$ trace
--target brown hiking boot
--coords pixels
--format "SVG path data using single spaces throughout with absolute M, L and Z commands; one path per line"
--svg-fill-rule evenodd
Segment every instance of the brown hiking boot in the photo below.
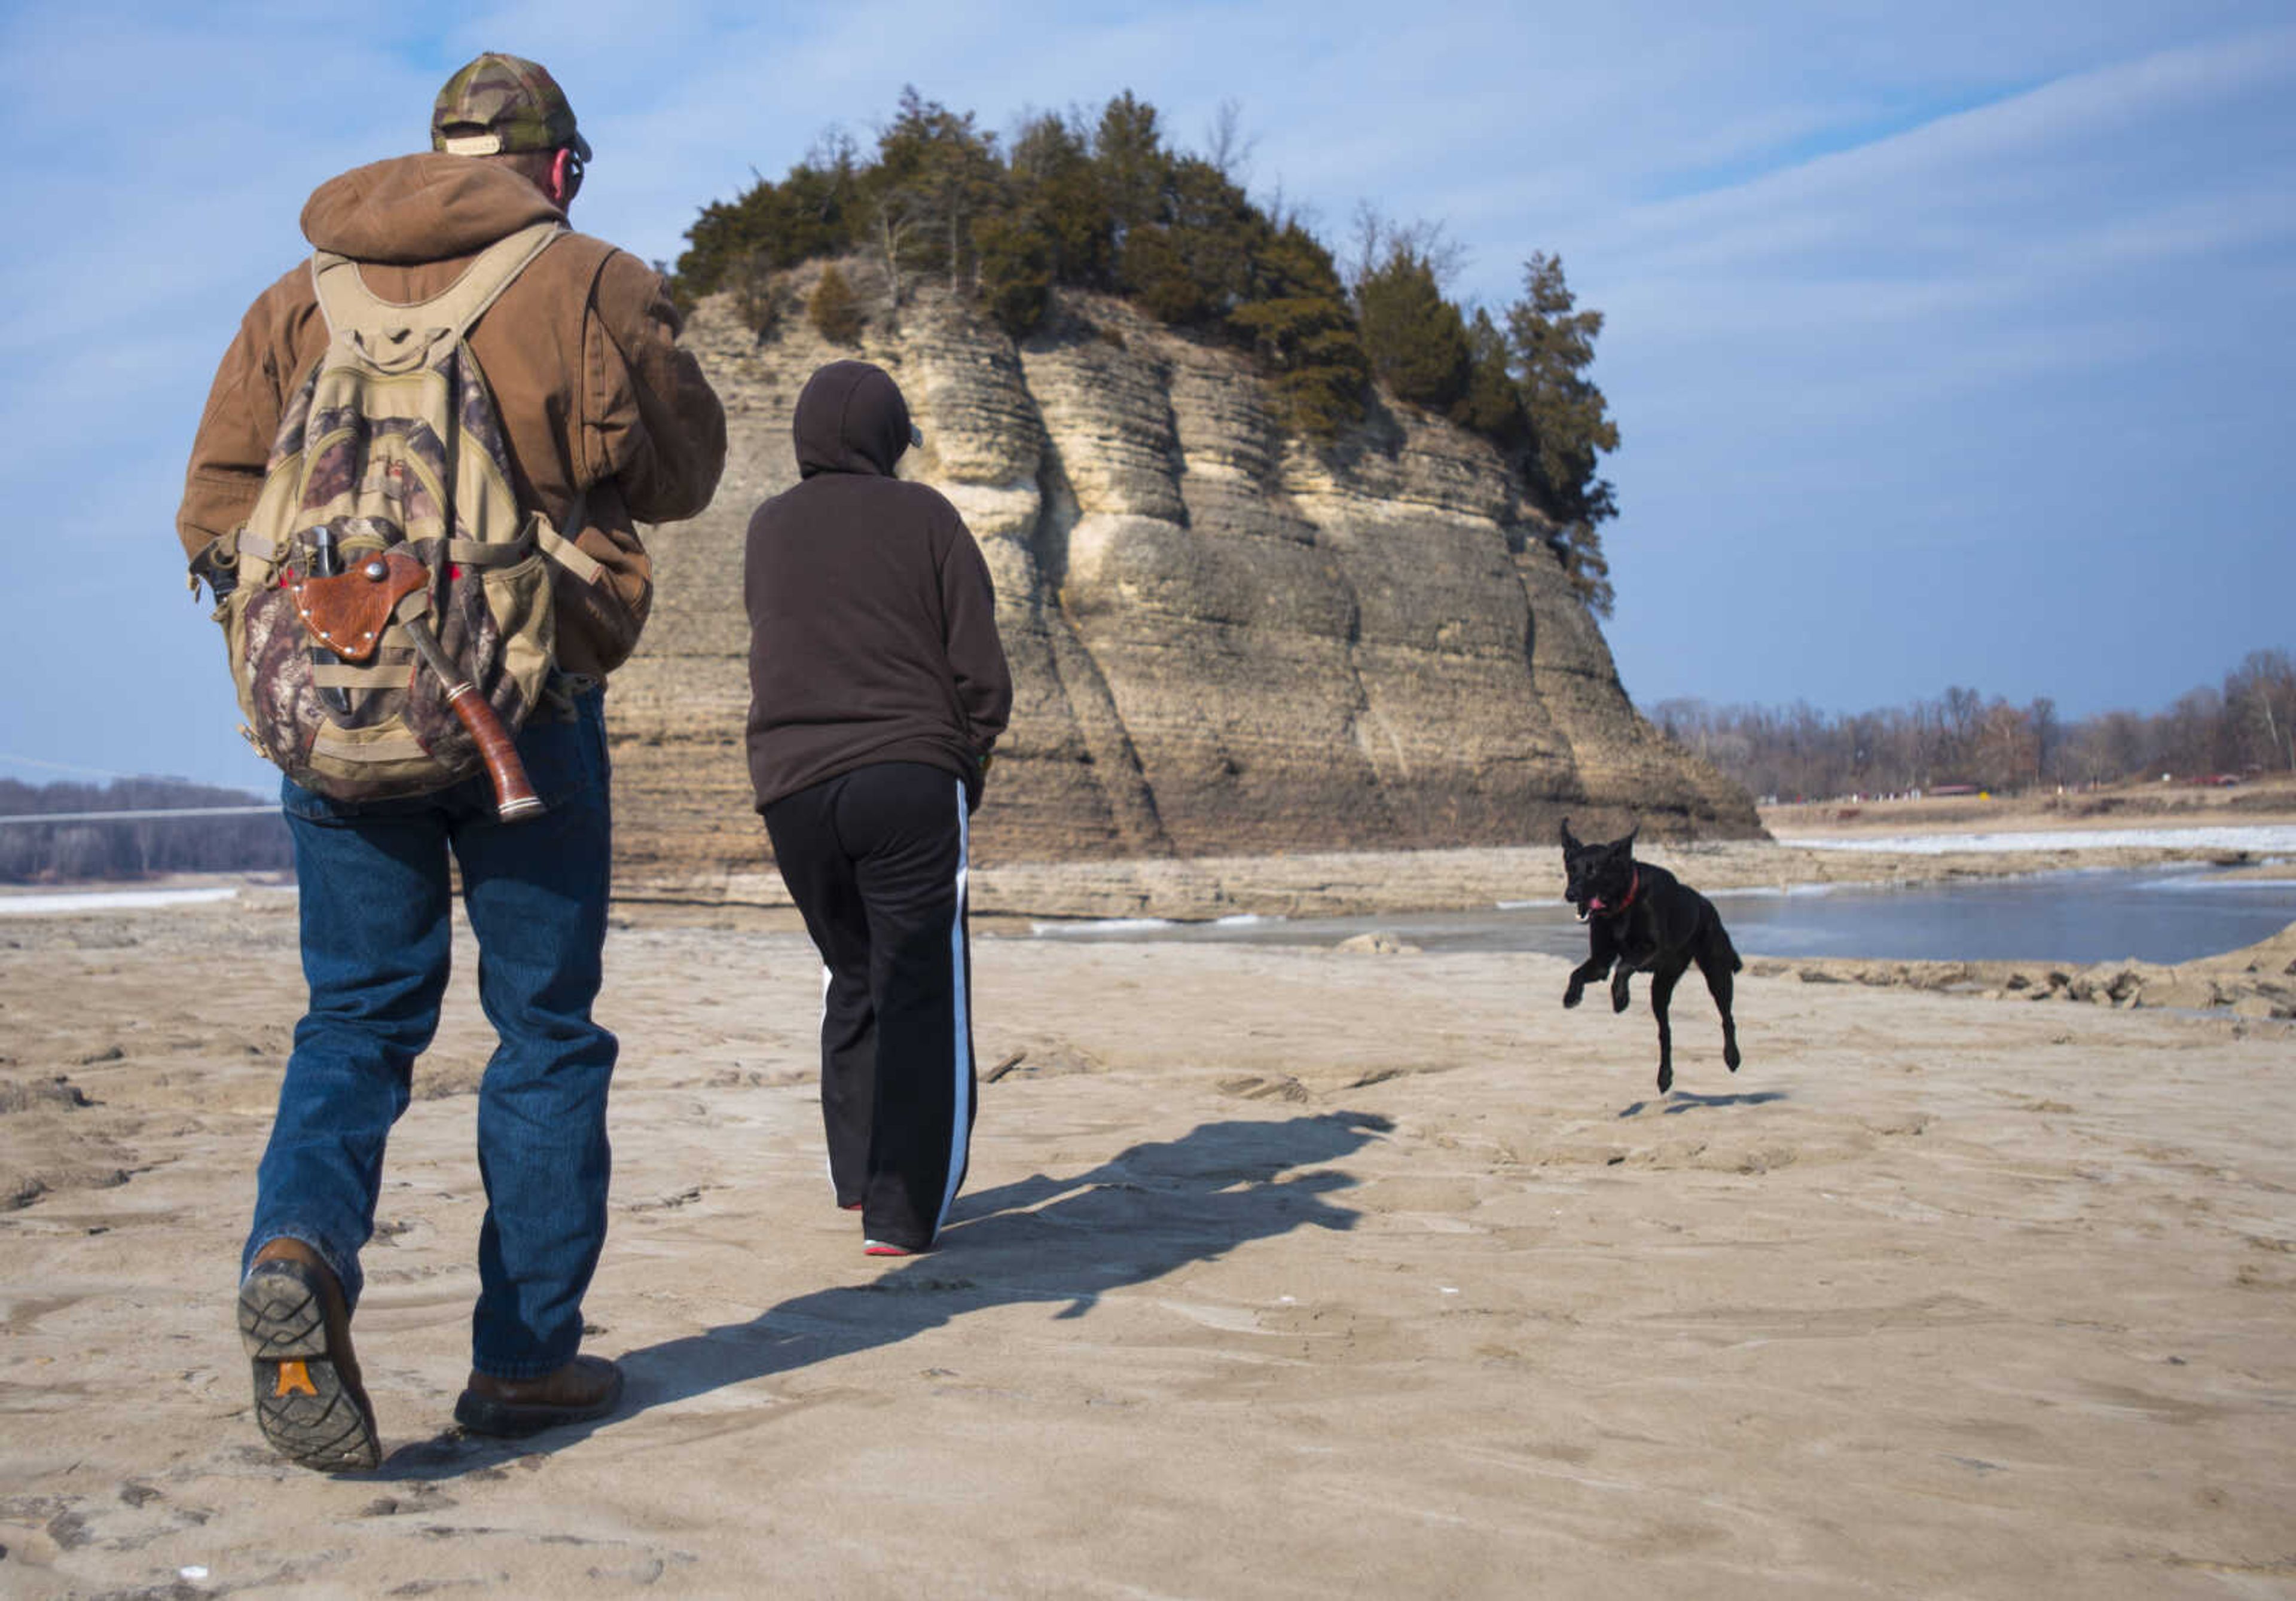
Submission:
M 524 1436 L 562 1424 L 600 1418 L 613 1411 L 621 1400 L 625 1381 L 618 1365 L 603 1358 L 579 1355 L 547 1375 L 529 1379 L 504 1379 L 472 1370 L 454 1410 L 457 1422 L 473 1433 L 500 1436 Z
M 340 1283 L 316 1252 L 299 1240 L 282 1236 L 260 1247 L 239 1291 L 237 1322 L 251 1365 L 257 1423 L 268 1443 L 289 1461 L 325 1473 L 376 1468 L 381 1459 L 379 1434 L 349 1339 L 349 1317 Z

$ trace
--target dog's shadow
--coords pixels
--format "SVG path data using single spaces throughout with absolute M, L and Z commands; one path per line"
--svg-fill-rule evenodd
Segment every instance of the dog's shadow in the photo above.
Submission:
M 1718 1095 L 1705 1095 L 1677 1090 L 1661 1098 L 1659 1107 L 1661 1115 L 1675 1116 L 1694 1110 L 1712 1109 L 1767 1104 L 1788 1099 L 1788 1093 L 1783 1090 L 1769 1090 Z M 1617 1114 L 1620 1119 L 1632 1118 L 1644 1112 L 1652 1104 L 1646 1100 L 1637 1100 L 1628 1104 Z
M 369 1478 L 384 1481 L 447 1480 L 564 1447 L 652 1408 L 915 1337 L 974 1310 L 1031 1301 L 1066 1302 L 1056 1318 L 1082 1318 L 1106 1291 L 1151 1281 L 1190 1264 L 1217 1260 L 1239 1244 L 1305 1227 L 1350 1229 L 1359 1214 L 1325 1198 L 1356 1180 L 1328 1167 L 1392 1126 L 1378 1114 L 1341 1112 L 1277 1121 L 1233 1121 L 1203 1124 L 1177 1140 L 1136 1145 L 1100 1167 L 1065 1179 L 1040 1175 L 959 1199 L 935 1252 L 869 1281 L 793 1296 L 752 1318 L 627 1352 L 619 1359 L 627 1380 L 624 1403 L 612 1416 L 515 1441 L 486 1440 L 455 1430 L 397 1449 Z

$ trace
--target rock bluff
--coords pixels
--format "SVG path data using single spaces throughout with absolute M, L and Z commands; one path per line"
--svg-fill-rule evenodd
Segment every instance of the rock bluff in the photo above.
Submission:
M 973 838 L 980 862 L 1548 842 L 1560 815 L 1640 817 L 1652 833 L 1745 836 L 1759 828 L 1744 792 L 1658 735 L 1628 702 L 1603 637 L 1546 545 L 1546 528 L 1487 443 L 1407 407 L 1375 405 L 1367 423 L 1332 446 L 1288 433 L 1247 361 L 1154 324 L 1116 300 L 1063 292 L 1046 326 L 1018 347 L 967 308 L 929 291 L 904 309 L 898 333 L 873 323 L 857 350 L 828 343 L 796 314 L 758 340 L 719 296 L 697 308 L 685 336 L 726 400 L 729 466 L 713 505 L 697 520 L 650 530 L 658 600 L 641 652 L 616 677 L 612 711 L 622 871 L 630 886 L 702 886 L 760 865 L 764 833 L 751 809 L 740 741 L 748 697 L 741 543 L 753 506 L 796 480 L 788 423 L 802 382 L 821 362 L 857 353 L 888 368 L 903 386 L 927 442 L 902 464 L 958 505 L 987 554 L 1016 687 L 1015 710 Z

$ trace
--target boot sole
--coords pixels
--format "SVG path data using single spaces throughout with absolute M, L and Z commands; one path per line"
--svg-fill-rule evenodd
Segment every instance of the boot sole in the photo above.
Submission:
M 256 1420 L 265 1438 L 281 1456 L 299 1466 L 329 1473 L 374 1469 L 381 1462 L 380 1444 L 370 1401 L 358 1384 L 345 1378 L 328 1346 L 324 1302 L 317 1279 L 306 1266 L 291 1260 L 263 1263 L 242 1285 L 238 1300 L 238 1323 L 245 1351 L 250 1359 Z
M 488 1400 L 466 1389 L 458 1398 L 454 1413 L 456 1422 L 472 1433 L 497 1437 L 521 1438 L 565 1424 L 591 1421 L 609 1416 L 619 1407 L 625 1390 L 625 1379 L 618 1367 L 607 1391 L 595 1401 L 578 1406 L 521 1405 Z

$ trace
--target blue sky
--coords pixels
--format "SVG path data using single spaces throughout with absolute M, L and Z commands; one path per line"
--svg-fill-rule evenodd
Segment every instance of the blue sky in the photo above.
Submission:
M 2160 707 L 2261 646 L 2296 646 L 2296 9 L 2276 3 L 1893 4 L 1239 4 L 765 6 L 699 2 L 406 4 L 378 11 L 374 35 L 310 37 L 308 4 L 0 4 L 0 190 L 12 231 L 0 261 L 0 477 L 16 510 L 0 610 L 0 777 L 160 771 L 263 787 L 270 771 L 241 745 L 217 632 L 183 592 L 172 520 L 189 439 L 215 364 L 248 300 L 303 252 L 294 221 L 308 191 L 340 168 L 422 146 L 437 84 L 479 49 L 511 49 L 552 66 L 598 152 L 575 220 L 648 258 L 673 258 L 697 208 L 784 168 L 832 123 L 868 138 L 906 84 L 1004 128 L 1026 107 L 1094 105 L 1126 87 L 1155 103 L 1180 143 L 1200 142 L 1223 100 L 1241 103 L 1255 193 L 1305 205 L 1336 244 L 1359 201 L 1444 225 L 1467 254 L 1459 291 L 1504 305 L 1531 250 L 1560 251 L 1579 300 L 1607 315 L 1595 369 L 1624 436 L 1608 466 L 1623 513 L 1606 530 L 1620 602 L 1606 629 L 1630 694 L 1866 709 L 1966 684 L 2019 701 L 2050 694 L 2068 714 Z

